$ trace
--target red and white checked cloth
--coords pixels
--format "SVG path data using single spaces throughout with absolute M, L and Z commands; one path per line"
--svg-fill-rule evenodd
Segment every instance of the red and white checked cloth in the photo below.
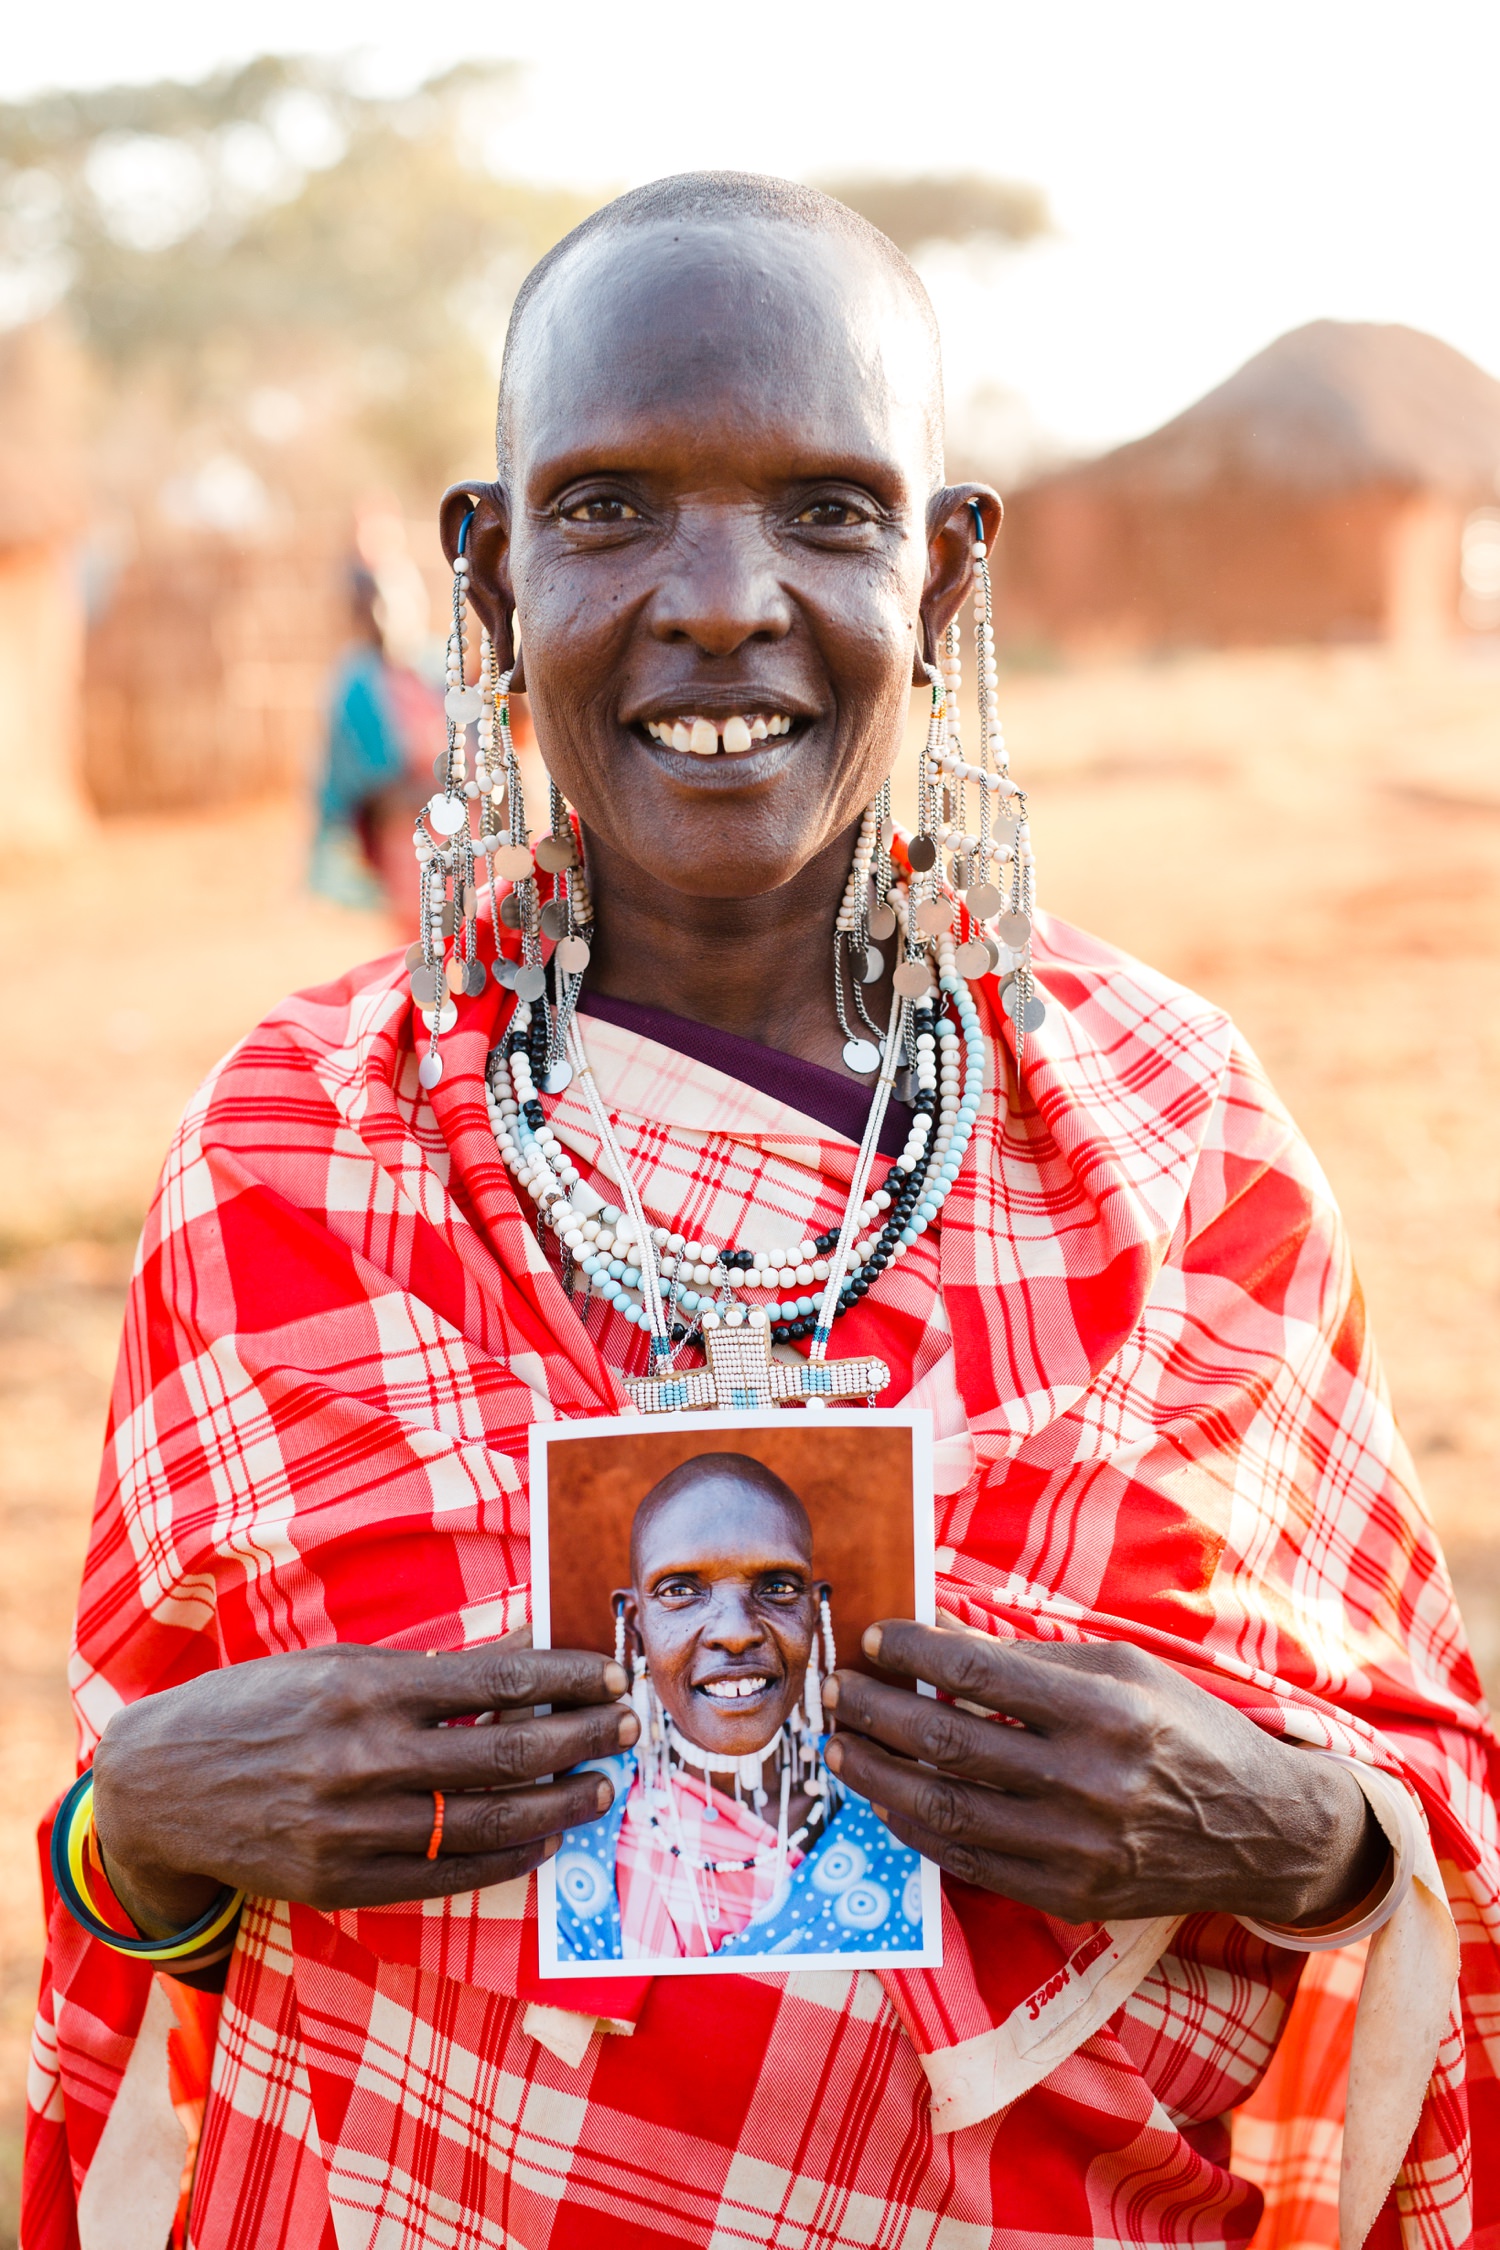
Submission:
M 1126 1639 L 1161 1656 L 1272 1731 L 1373 1759 L 1421 1798 L 1462 1942 L 1463 1979 L 1426 2092 L 1375 2158 L 1376 2244 L 1500 2245 L 1500 1980 L 1495 1750 L 1442 1565 L 1365 1335 L 1357 1284 L 1325 1181 L 1233 1030 L 1207 1003 L 1062 925 L 1043 923 L 1037 954 L 1051 1009 L 1018 1083 L 992 990 L 981 999 L 999 1077 L 940 1225 L 840 1324 L 840 1347 L 891 1363 L 891 1391 L 933 1406 L 939 1441 L 939 1601 L 975 1630 L 1030 1639 Z M 1327 2204 L 1343 2093 L 1284 2070 L 1286 2114 L 1255 2112 L 1246 2161 L 1270 2199 L 1230 2164 L 1228 2116 L 1295 2047 L 1300 1960 L 1222 1917 L 1080 1929 L 947 1882 L 942 1971 L 540 1984 L 528 1884 L 427 1906 L 330 1915 L 268 1902 L 248 1910 L 220 2018 L 191 2219 L 196 2250 L 592 2250 L 674 2242 L 708 2250 L 978 2250 L 989 2244 L 1270 2246 Z M 637 1365 L 640 1336 L 597 1306 L 585 1332 L 544 1260 L 487 1131 L 480 1074 L 506 999 L 463 1000 L 432 1101 L 419 1094 L 405 977 L 391 959 L 285 1003 L 213 1073 L 181 1125 L 139 1253 L 78 1620 L 73 1679 L 85 1758 L 117 1705 L 224 1663 L 334 1640 L 451 1649 L 491 1639 L 527 1615 L 527 1426 L 622 1408 L 610 1365 Z M 36 2035 L 24 2250 L 161 2250 L 183 2143 L 162 2138 L 165 2009 L 146 1972 L 97 1948 L 56 1909 Z M 648 1210 L 697 1234 L 756 1243 L 831 1223 L 854 1150 L 762 1094 L 595 1019 L 585 1036 Z M 597 1152 L 585 1107 L 569 1094 L 558 1127 L 586 1162 Z M 1323 2024 L 1337 1988 L 1314 1971 Z

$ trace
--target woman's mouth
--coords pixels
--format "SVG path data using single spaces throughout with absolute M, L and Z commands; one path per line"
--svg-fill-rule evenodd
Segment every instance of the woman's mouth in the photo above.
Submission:
M 767 1675 L 743 1675 L 723 1677 L 699 1683 L 695 1691 L 718 1703 L 727 1705 L 757 1699 L 774 1685 Z
M 681 753 L 704 757 L 741 755 L 759 747 L 765 741 L 790 733 L 796 721 L 786 712 L 754 711 L 713 718 L 693 714 L 644 722 L 647 734 L 656 742 Z

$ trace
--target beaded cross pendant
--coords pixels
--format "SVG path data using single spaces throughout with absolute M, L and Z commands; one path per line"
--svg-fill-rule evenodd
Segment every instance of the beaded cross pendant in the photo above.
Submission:
M 707 1329 L 703 1335 L 709 1364 L 703 1369 L 657 1377 L 621 1377 L 634 1408 L 645 1414 L 697 1409 L 756 1409 L 798 1401 L 812 1403 L 877 1394 L 891 1381 L 886 1363 L 872 1357 L 787 1363 L 772 1358 L 769 1327 L 748 1324 Z

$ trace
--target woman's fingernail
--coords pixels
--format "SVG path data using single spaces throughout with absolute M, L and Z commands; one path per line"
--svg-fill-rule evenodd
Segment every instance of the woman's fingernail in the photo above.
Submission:
M 889 1816 L 886 1808 L 872 1803 L 871 1809 L 877 1819 L 888 1826 Z
M 617 1728 L 617 1741 L 622 1748 L 627 1748 L 633 1745 L 639 1737 L 640 1729 L 639 1719 L 633 1710 L 627 1710 L 621 1714 Z
M 549 1836 L 544 1844 L 543 1859 L 550 1859 L 559 1851 L 562 1839 L 559 1835 Z
M 837 1774 L 841 1769 L 844 1757 L 843 1743 L 836 1738 L 827 1747 L 824 1752 L 825 1763 Z
M 831 1710 L 836 1708 L 839 1698 L 839 1684 L 836 1678 L 831 1676 L 824 1681 L 822 1688 L 822 1701 L 825 1708 Z
M 604 1673 L 604 1683 L 610 1695 L 614 1697 L 620 1697 L 626 1694 L 629 1688 L 628 1678 L 622 1666 L 610 1660 L 606 1665 Z
M 865 1654 L 873 1661 L 878 1661 L 882 1644 L 882 1633 L 880 1627 L 872 1624 L 866 1628 L 862 1636 L 862 1646 Z
M 614 1789 L 607 1779 L 601 1778 L 596 1793 L 598 1810 L 601 1814 L 609 1810 L 614 1800 Z

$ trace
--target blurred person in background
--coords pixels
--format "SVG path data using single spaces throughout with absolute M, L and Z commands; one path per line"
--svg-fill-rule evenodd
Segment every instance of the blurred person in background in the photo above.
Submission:
M 416 922 L 420 891 L 412 845 L 413 825 L 447 749 L 441 690 L 427 675 L 433 663 L 425 591 L 398 522 L 397 545 L 377 515 L 373 529 L 367 512 L 358 523 L 359 558 L 350 566 L 349 597 L 353 639 L 337 663 L 330 689 L 326 737 L 309 871 L 310 888 L 338 904 L 365 911 L 387 911 L 403 928 Z M 537 788 L 535 741 L 526 696 L 517 694 L 511 704 L 512 737 L 531 788 Z
M 440 695 L 409 664 L 394 662 L 386 644 L 386 605 L 377 575 L 361 560 L 350 569 L 349 591 L 353 643 L 340 658 L 331 684 L 327 731 L 309 878 L 314 890 L 342 905 L 367 910 L 385 909 L 405 923 L 417 915 L 418 895 L 411 841 L 413 819 L 431 789 L 432 764 L 447 742 Z

